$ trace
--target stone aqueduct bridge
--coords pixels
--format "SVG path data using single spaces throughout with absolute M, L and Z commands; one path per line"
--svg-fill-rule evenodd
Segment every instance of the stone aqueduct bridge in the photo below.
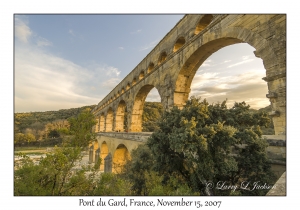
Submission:
M 123 158 L 130 156 L 128 152 L 141 142 L 134 141 L 132 144 L 127 140 L 115 138 L 115 140 L 104 138 L 113 138 L 107 136 L 109 132 L 120 131 L 124 131 L 124 119 L 125 107 L 127 110 L 127 128 L 128 132 L 133 134 L 142 131 L 142 115 L 145 99 L 152 88 L 156 88 L 161 98 L 161 102 L 165 110 L 171 109 L 174 106 L 183 107 L 189 96 L 192 81 L 197 70 L 210 55 L 222 48 L 233 44 L 242 43 L 247 43 L 256 49 L 254 52 L 255 56 L 262 59 L 266 74 L 264 78 L 269 91 L 266 97 L 270 99 L 272 110 L 269 114 L 272 116 L 276 135 L 285 135 L 286 129 L 286 15 L 282 14 L 254 15 L 221 15 L 202 14 L 198 15 L 185 15 L 174 27 L 134 69 L 95 107 L 92 111 L 97 121 L 95 128 L 95 132 L 99 132 L 97 145 L 91 150 L 96 151 L 95 148 L 102 148 L 100 153 L 102 158 L 111 156 L 112 160 L 116 153 L 122 153 Z M 138 136 L 143 136 L 142 132 Z

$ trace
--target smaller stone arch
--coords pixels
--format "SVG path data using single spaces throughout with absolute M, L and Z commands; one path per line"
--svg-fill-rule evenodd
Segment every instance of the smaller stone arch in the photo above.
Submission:
M 183 37 L 179 37 L 181 38 L 178 38 L 173 48 L 173 52 L 175 52 L 179 50 L 185 43 L 185 38 Z
M 142 80 L 144 77 L 144 71 L 141 71 L 139 75 L 139 80 Z
M 135 76 L 132 82 L 132 85 L 130 86 L 134 86 L 135 85 L 137 80 L 136 81 L 136 77 Z
M 198 23 L 195 29 L 195 30 L 194 34 L 196 35 L 198 34 L 211 23 L 213 19 L 213 15 L 209 14 L 207 14 L 203 16 Z
M 161 53 L 159 57 L 158 64 L 159 65 L 164 61 L 165 61 L 167 57 L 167 53 L 165 51 Z
M 129 152 L 127 148 L 124 144 L 120 144 L 116 149 L 113 156 L 113 163 L 112 172 L 115 173 L 121 173 L 124 166 L 128 160 L 131 160 L 131 157 Z
M 99 132 L 104 132 L 105 130 L 105 120 L 104 113 L 101 113 L 100 118 L 100 123 Z
M 105 130 L 106 132 L 110 132 L 113 131 L 113 111 L 111 107 L 110 107 L 107 112 L 105 126 Z
M 100 153 L 101 162 L 100 167 L 100 171 L 104 171 L 105 163 L 104 161 L 109 152 L 108 149 L 107 143 L 105 141 L 101 144 Z
M 94 141 L 93 146 L 93 161 L 95 164 L 98 160 L 99 156 L 99 149 L 100 151 L 99 146 L 97 141 Z
M 125 115 L 126 104 L 124 100 L 121 100 L 118 106 L 116 114 L 115 123 L 116 121 L 115 128 L 114 130 L 118 132 L 119 130 L 119 132 L 123 132 L 124 130 L 125 122 L 124 124 L 125 117 L 124 119 Z
M 100 116 L 96 116 L 95 121 L 96 119 L 95 132 L 99 132 L 100 130 Z
M 130 89 L 130 83 L 128 82 L 126 86 L 126 90 Z
M 150 73 L 154 68 L 154 64 L 155 63 L 151 62 L 148 67 L 147 72 L 148 73 Z
M 125 88 L 123 87 L 121 91 L 121 95 L 122 94 L 125 92 Z

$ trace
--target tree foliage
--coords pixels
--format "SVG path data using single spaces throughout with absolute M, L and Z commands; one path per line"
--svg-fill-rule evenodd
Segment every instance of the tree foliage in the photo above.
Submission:
M 243 103 L 235 103 L 232 108 L 227 110 L 226 101 L 220 104 L 213 104 L 209 105 L 206 100 L 201 101 L 199 98 L 192 97 L 187 103 L 185 107 L 181 110 L 175 107 L 170 111 L 165 113 L 159 123 L 160 130 L 152 134 L 147 143 L 155 159 L 153 168 L 167 180 L 174 176 L 184 179 L 193 190 L 202 194 L 229 195 L 233 192 L 229 190 L 208 189 L 207 185 L 209 181 L 216 184 L 221 181 L 225 182 L 229 185 L 239 185 L 243 182 L 247 181 L 252 183 L 256 181 L 267 182 L 273 182 L 274 177 L 270 169 L 265 150 L 267 146 L 266 142 L 262 137 L 260 126 L 267 126 L 270 121 L 266 114 L 262 112 L 258 113 L 251 113 L 250 106 Z M 251 195 L 260 195 L 267 192 L 263 190 L 251 191 L 241 190 L 235 193 Z
M 31 142 L 36 141 L 36 140 L 35 136 L 31 133 L 25 133 L 27 134 L 20 133 L 16 133 L 14 137 L 14 144 L 27 143 L 27 144 Z
M 93 126 L 96 125 L 96 121 L 94 115 L 92 114 L 90 109 L 84 109 L 77 117 L 73 117 L 68 119 L 70 126 L 70 134 L 72 135 L 71 140 L 70 142 L 71 146 L 81 147 L 85 147 L 94 140 L 95 140 L 95 134 L 92 130 Z

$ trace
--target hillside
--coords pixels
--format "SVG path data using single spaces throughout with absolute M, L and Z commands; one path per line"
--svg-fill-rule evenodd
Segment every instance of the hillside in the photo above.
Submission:
M 26 128 L 30 128 L 33 124 L 35 124 L 39 123 L 44 124 L 60 120 L 66 120 L 71 117 L 75 117 L 77 115 L 83 110 L 87 108 L 93 109 L 96 105 L 91 105 L 89 106 L 85 106 L 77 108 L 63 109 L 56 111 L 35 112 L 23 113 L 15 113 L 14 115 L 15 131 L 21 132 L 25 130 Z

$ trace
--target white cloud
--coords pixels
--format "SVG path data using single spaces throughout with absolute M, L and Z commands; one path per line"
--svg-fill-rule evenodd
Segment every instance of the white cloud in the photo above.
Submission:
M 119 72 L 117 68 L 113 67 L 107 67 L 106 70 L 107 71 L 106 74 L 108 76 L 119 76 L 121 72 L 120 71 Z
M 124 50 L 124 47 L 119 47 L 120 50 Z
M 242 59 L 245 60 L 249 59 L 249 56 L 242 56 Z
M 68 33 L 72 35 L 73 36 L 75 36 L 75 34 L 73 30 L 71 29 L 69 29 Z
M 248 63 L 254 60 L 255 59 L 249 59 L 247 60 L 243 58 L 243 61 L 233 64 L 228 66 L 227 68 L 229 68 L 240 65 L 247 63 Z
M 48 40 L 44 38 L 40 37 L 39 37 L 37 41 L 37 45 L 40 46 L 50 46 L 53 44 Z
M 111 90 L 112 89 L 116 87 L 116 85 L 118 85 L 121 80 L 118 78 L 112 78 L 110 79 L 109 79 L 101 84 L 101 86 Z
M 24 43 L 28 43 L 28 40 L 32 34 L 32 32 L 28 26 L 27 27 L 26 21 L 24 16 L 15 16 L 15 35 L 18 39 Z
M 204 61 L 204 63 L 200 66 L 202 67 L 211 66 L 211 64 L 212 60 L 208 60 Z
M 216 76 L 220 73 L 214 72 L 206 72 L 202 74 L 196 74 L 194 78 L 193 79 L 191 86 L 192 89 L 197 87 L 201 87 L 207 85 L 207 84 L 215 82 L 219 80 L 219 77 Z

